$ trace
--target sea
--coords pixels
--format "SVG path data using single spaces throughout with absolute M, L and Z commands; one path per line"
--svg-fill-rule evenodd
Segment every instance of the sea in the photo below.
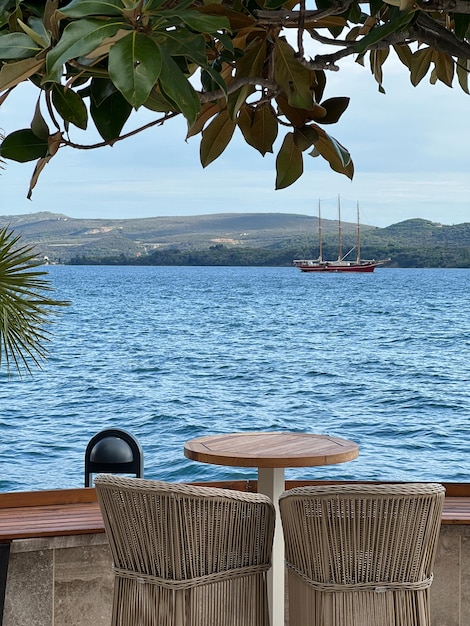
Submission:
M 52 320 L 48 359 L 30 375 L 19 376 L 0 371 L 0 491 L 12 491 L 83 487 L 85 446 L 93 435 L 108 427 L 124 428 L 137 437 L 144 452 L 145 477 L 175 482 L 256 478 L 256 469 L 226 467 L 198 463 L 184 458 L 183 447 L 187 440 L 204 435 L 245 431 L 291 431 L 327 434 L 357 441 L 360 451 L 356 460 L 336 465 L 286 470 L 287 478 L 467 482 L 470 478 L 470 269 L 378 269 L 372 274 L 304 274 L 294 267 L 193 267 L 51 266 L 47 268 L 55 299 L 71 301 Z

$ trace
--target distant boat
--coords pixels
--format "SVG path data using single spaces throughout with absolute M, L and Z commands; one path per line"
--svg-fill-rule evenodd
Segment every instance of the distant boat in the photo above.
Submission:
M 329 261 L 323 260 L 322 244 L 322 234 L 321 215 L 320 200 L 318 207 L 318 219 L 319 253 L 319 257 L 316 259 L 301 260 L 297 259 L 292 263 L 303 272 L 355 272 L 370 273 L 374 271 L 376 267 L 381 266 L 390 259 L 379 261 L 361 259 L 360 236 L 360 225 L 359 206 L 357 203 L 357 245 L 352 248 L 346 255 L 342 256 L 342 240 L 340 199 L 338 196 L 338 259 Z M 357 257 L 355 261 L 350 261 L 346 260 L 349 255 L 355 249 L 357 249 Z

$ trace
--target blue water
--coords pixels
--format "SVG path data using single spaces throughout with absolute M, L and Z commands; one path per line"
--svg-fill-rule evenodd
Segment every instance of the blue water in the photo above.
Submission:
M 53 323 L 49 360 L 32 376 L 8 378 L 3 370 L 0 379 L 0 490 L 21 490 L 83 486 L 83 452 L 91 436 L 105 427 L 123 427 L 137 436 L 145 453 L 145 477 L 175 481 L 256 478 L 256 470 L 212 466 L 188 461 L 183 454 L 184 441 L 197 436 L 245 430 L 290 430 L 329 434 L 352 439 L 360 444 L 360 456 L 354 461 L 334 466 L 287 470 L 289 478 L 469 481 L 470 471 L 470 446 L 467 426 L 470 414 L 469 368 L 470 348 L 470 270 L 449 269 L 380 269 L 370 275 L 306 275 L 293 268 L 163 267 L 56 267 L 49 269 L 56 297 L 73 302 Z

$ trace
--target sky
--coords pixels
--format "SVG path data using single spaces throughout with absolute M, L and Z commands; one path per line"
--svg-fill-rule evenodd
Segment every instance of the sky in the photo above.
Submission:
M 49 211 L 75 218 L 126 218 L 199 215 L 217 213 L 268 212 L 316 215 L 319 199 L 322 205 L 322 218 L 336 219 L 336 198 L 341 197 L 343 219 L 354 222 L 356 202 L 360 205 L 361 223 L 383 227 L 412 218 L 422 218 L 445 224 L 470 223 L 470 185 L 468 147 L 470 143 L 469 98 L 456 83 L 452 89 L 440 84 L 430 85 L 427 77 L 415 88 L 410 84 L 408 71 L 391 53 L 384 66 L 384 87 L 387 94 L 381 94 L 369 69 L 347 60 L 339 72 L 330 72 L 324 97 L 350 96 L 351 103 L 338 124 L 325 126 L 325 130 L 349 149 L 356 167 L 353 181 L 332 171 L 324 159 L 304 156 L 304 176 L 286 190 L 275 191 L 275 155 L 281 144 L 278 138 L 274 154 L 263 157 L 245 143 L 239 131 L 221 157 L 203 170 L 199 160 L 199 136 L 185 141 L 186 127 L 184 120 L 176 120 L 109 147 L 96 150 L 61 149 L 44 169 L 30 201 L 26 197 L 35 163 L 19 164 L 9 161 L 0 178 L 0 215 L 17 215 Z M 20 86 L 0 107 L 0 127 L 5 134 L 29 126 L 34 110 L 36 94 L 30 87 Z M 71 138 L 80 143 L 94 142 L 98 137 L 73 129 Z M 145 112 L 126 125 L 125 132 L 155 117 Z

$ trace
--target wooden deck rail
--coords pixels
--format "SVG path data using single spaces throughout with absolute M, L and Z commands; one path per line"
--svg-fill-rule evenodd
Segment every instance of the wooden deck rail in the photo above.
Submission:
M 103 533 L 104 527 L 94 487 L 62 490 L 0 493 L 0 543 L 10 542 L 15 539 Z M 442 524 L 470 524 L 470 483 L 446 483 L 446 497 L 442 519 Z M 256 491 L 256 480 L 236 481 L 212 482 L 209 485 L 245 491 Z M 286 487 L 290 488 L 310 484 L 327 484 L 328 481 L 287 481 Z M 208 483 L 196 483 L 203 485 Z

